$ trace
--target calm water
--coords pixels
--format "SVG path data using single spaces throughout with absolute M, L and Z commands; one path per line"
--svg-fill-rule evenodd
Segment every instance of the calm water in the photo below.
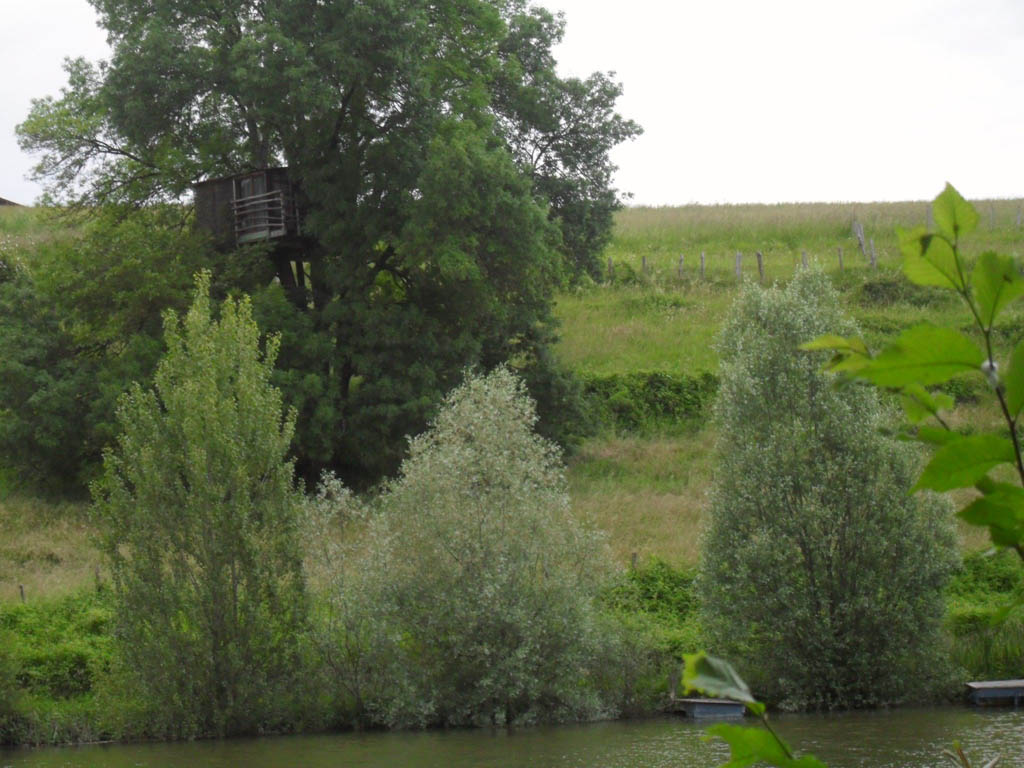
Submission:
M 702 740 L 703 725 L 668 718 L 652 720 L 524 729 L 512 732 L 490 730 L 414 733 L 381 733 L 257 739 L 211 742 L 0 751 L 0 768 L 181 768 L 204 767 L 277 768 L 285 766 L 308 768 L 678 768 L 716 766 L 727 758 L 722 745 Z M 833 768 L 937 768 L 945 763 L 939 751 L 957 738 L 979 765 L 996 754 L 1002 755 L 1001 767 L 1024 766 L 1024 711 L 1000 710 L 978 711 L 965 708 L 936 708 L 827 716 L 778 717 L 778 726 L 786 738 L 800 749 L 814 752 Z

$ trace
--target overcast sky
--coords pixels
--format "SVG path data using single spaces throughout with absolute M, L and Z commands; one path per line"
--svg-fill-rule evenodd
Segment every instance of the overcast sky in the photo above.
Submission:
M 633 194 L 636 204 L 924 199 L 934 196 L 948 179 L 969 197 L 1023 197 L 1024 186 L 1024 1 L 1020 0 L 584 0 L 542 0 L 541 5 L 567 13 L 568 33 L 557 54 L 564 73 L 583 76 L 594 70 L 615 70 L 625 89 L 620 112 L 643 125 L 645 135 L 615 151 L 618 187 Z M 102 58 L 108 51 L 87 0 L 0 0 L 0 197 L 31 203 L 40 189 L 24 178 L 33 161 L 18 150 L 13 127 L 25 118 L 32 97 L 58 93 L 64 82 L 61 60 L 66 55 Z

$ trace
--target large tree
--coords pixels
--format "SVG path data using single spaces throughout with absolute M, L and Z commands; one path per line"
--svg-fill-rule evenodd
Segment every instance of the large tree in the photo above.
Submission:
M 112 47 L 110 62 L 68 61 L 69 83 L 59 98 L 38 99 L 18 132 L 24 149 L 41 153 L 37 173 L 57 202 L 88 206 L 186 199 L 190 184 L 203 178 L 285 163 L 303 191 L 307 211 L 303 260 L 310 263 L 309 293 L 288 305 L 270 290 L 254 297 L 258 316 L 284 335 L 279 382 L 300 412 L 299 449 L 307 469 L 331 463 L 356 475 L 374 475 L 395 467 L 402 435 L 416 431 L 464 366 L 512 360 L 530 378 L 546 378 L 544 346 L 551 337 L 550 298 L 567 265 L 575 272 L 595 269 L 619 197 L 610 184 L 609 149 L 640 130 L 613 111 L 620 88 L 604 73 L 581 79 L 558 77 L 551 49 L 563 35 L 563 19 L 516 0 L 93 0 Z M 261 273 L 234 282 L 255 294 Z

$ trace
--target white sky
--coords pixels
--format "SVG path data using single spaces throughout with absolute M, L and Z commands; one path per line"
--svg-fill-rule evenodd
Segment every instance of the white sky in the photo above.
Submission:
M 644 136 L 616 150 L 617 184 L 640 204 L 920 199 L 933 197 L 948 179 L 970 198 L 1024 196 L 1024 0 L 540 0 L 544 6 L 567 13 L 568 34 L 557 54 L 564 74 L 585 75 L 594 70 L 614 70 L 626 89 L 619 110 L 645 127 Z M 86 0 L 0 0 L 0 196 L 29 203 L 40 189 L 23 178 L 33 161 L 18 150 L 13 127 L 25 118 L 31 98 L 56 93 L 65 82 L 60 64 L 65 55 L 106 56 L 104 37 Z

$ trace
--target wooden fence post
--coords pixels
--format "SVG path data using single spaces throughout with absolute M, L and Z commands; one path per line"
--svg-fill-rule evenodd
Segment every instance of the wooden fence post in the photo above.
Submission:
M 26 600 L 24 585 L 20 584 L 19 585 L 19 589 L 21 602 L 24 604 Z
M 843 250 L 842 246 L 838 246 L 838 262 L 840 271 L 844 270 L 843 255 Z
M 763 255 L 760 251 L 756 251 L 756 255 L 759 277 L 759 282 L 764 283 L 765 276 L 764 272 L 764 268 Z
M 680 254 L 679 258 L 678 271 L 678 277 L 681 278 L 683 277 L 684 269 L 684 254 Z
M 648 271 L 647 256 L 643 254 L 642 259 L 642 273 L 646 275 Z
M 808 266 L 808 260 L 807 253 L 805 249 L 803 249 L 802 252 L 802 265 L 805 270 Z
M 741 252 L 737 251 L 735 257 L 735 272 L 737 280 L 740 281 L 742 278 L 742 269 L 741 264 L 742 256 Z
M 700 261 L 700 279 L 704 281 L 705 273 L 705 252 L 701 250 Z
M 870 237 L 870 264 L 873 269 L 877 269 L 877 254 L 875 246 L 874 239 Z
M 860 222 L 855 220 L 852 227 L 854 235 L 857 239 L 859 247 L 863 256 L 867 256 L 865 245 L 865 236 L 863 227 Z

